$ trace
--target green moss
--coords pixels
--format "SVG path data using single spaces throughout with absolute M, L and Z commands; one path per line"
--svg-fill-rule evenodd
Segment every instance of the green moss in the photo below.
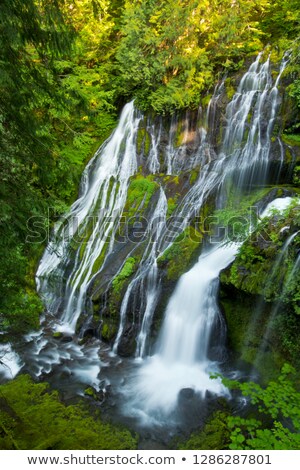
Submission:
M 100 254 L 93 264 L 92 273 L 93 274 L 97 273 L 100 269 L 101 268 L 106 255 L 109 244 L 109 241 L 106 241 L 104 245 Z
M 179 235 L 173 243 L 157 260 L 158 266 L 167 270 L 167 278 L 171 280 L 176 280 L 187 270 L 193 258 L 196 251 L 198 250 L 203 238 L 202 234 L 193 227 L 188 227 L 183 233 Z
M 280 369 L 282 365 L 288 357 L 280 344 L 281 339 L 278 341 L 280 334 L 276 333 L 277 339 L 274 343 L 273 338 L 268 344 L 268 349 L 261 350 L 262 339 L 267 327 L 270 328 L 269 320 L 272 309 L 272 304 L 264 303 L 261 298 L 247 294 L 238 290 L 231 290 L 224 294 L 224 289 L 221 290 L 220 304 L 223 310 L 227 325 L 227 336 L 229 349 L 234 356 L 239 360 L 252 365 L 259 371 L 264 381 L 272 379 Z M 259 310 L 256 308 L 259 304 Z
M 85 389 L 84 392 L 85 395 L 90 397 L 96 400 L 97 400 L 97 396 L 96 391 L 91 387 L 89 387 Z
M 190 184 L 193 185 L 195 183 L 199 176 L 200 170 L 200 168 L 195 168 L 197 169 L 193 169 L 190 173 Z
M 230 78 L 227 78 L 225 82 L 226 89 L 226 93 L 228 100 L 232 100 L 233 97 L 236 91 L 236 90 L 232 83 Z
M 148 156 L 149 154 L 151 143 L 151 139 L 149 134 L 146 130 L 145 135 L 145 148 L 144 146 L 145 155 Z
M 257 298 L 248 295 L 242 294 L 238 291 L 230 291 L 229 295 L 224 295 L 224 291 L 222 289 L 220 300 L 220 302 L 224 312 L 227 325 L 227 332 L 228 344 L 231 351 L 235 353 L 244 360 L 251 363 L 253 358 L 247 358 L 249 346 L 245 346 L 247 342 L 252 345 L 252 348 L 257 351 L 261 340 L 261 337 L 257 335 L 257 331 L 254 331 L 249 334 L 249 328 L 255 307 Z M 257 322 L 255 325 L 259 331 L 261 331 L 262 325 Z
M 59 339 L 63 337 L 63 333 L 61 332 L 54 332 L 52 336 L 54 337 L 52 338 Z
M 103 322 L 101 330 L 101 338 L 105 341 L 111 341 L 115 336 L 117 334 L 118 326 L 116 323 L 116 322 L 111 321 L 108 319 L 104 319 Z
M 172 175 L 168 175 L 160 174 L 160 177 L 162 177 L 164 182 L 167 184 L 172 184 L 178 185 L 179 183 L 179 175 L 174 176 Z
M 282 134 L 281 139 L 282 137 L 283 142 L 284 142 L 289 145 L 294 146 L 300 146 L 300 134 Z
M 139 127 L 137 134 L 136 146 L 137 148 L 137 153 L 140 154 L 142 149 L 142 145 L 144 140 L 144 129 L 140 128 Z
M 86 226 L 80 229 L 79 230 L 72 241 L 72 248 L 76 250 L 77 249 L 79 248 L 79 259 L 81 260 L 83 259 L 85 250 L 86 250 L 87 244 L 90 240 L 94 230 L 95 226 L 95 220 L 93 216 L 89 216 L 91 217 L 88 217 Z
M 18 449 L 45 450 L 100 449 L 104 450 L 123 449 L 135 449 L 137 445 L 137 439 L 126 429 L 103 422 L 97 409 L 93 418 L 81 404 L 67 406 L 60 402 L 57 391 L 51 391 L 46 383 L 33 383 L 29 376 L 22 375 L 8 383 L 0 386 L 1 401 L 0 416 L 0 447 L 4 450 Z
M 265 379 L 271 379 L 288 357 L 294 364 L 299 362 L 297 351 L 299 347 L 300 323 L 297 315 L 300 297 L 300 273 L 294 271 L 300 241 L 300 237 L 296 236 L 280 262 L 276 264 L 284 242 L 281 233 L 282 227 L 292 227 L 291 233 L 295 233 L 300 227 L 299 206 L 296 199 L 287 210 L 282 212 L 274 211 L 272 217 L 264 219 L 249 239 L 244 243 L 232 265 L 221 273 L 222 292 L 227 291 L 227 295 L 221 295 L 221 303 L 223 307 L 228 327 L 228 337 L 230 349 L 235 352 L 244 361 L 255 365 Z M 261 349 L 262 335 L 268 330 L 268 341 Z
M 137 148 L 137 152 L 140 154 L 144 149 L 144 155 L 148 157 L 151 145 L 151 138 L 148 132 L 144 127 L 140 127 L 138 130 L 136 144 Z
M 227 449 L 230 441 L 230 431 L 227 422 L 228 413 L 221 411 L 217 411 L 205 425 L 202 431 L 193 433 L 188 440 L 179 444 L 177 449 L 184 450 L 218 450 Z
M 136 268 L 136 259 L 132 257 L 128 257 L 123 267 L 118 275 L 114 278 L 112 282 L 113 292 L 117 294 L 119 294 L 123 286 L 124 282 L 125 281 L 135 272 Z
M 178 195 L 176 195 L 172 198 L 168 198 L 167 205 L 167 217 L 170 217 L 175 210 L 178 204 Z
M 145 177 L 139 174 L 132 178 L 129 186 L 127 194 L 127 198 L 124 210 L 123 215 L 127 218 L 133 217 L 139 209 L 139 215 L 141 210 L 146 210 L 152 197 L 155 192 L 159 187 L 158 183 L 154 181 L 154 175 L 149 175 Z

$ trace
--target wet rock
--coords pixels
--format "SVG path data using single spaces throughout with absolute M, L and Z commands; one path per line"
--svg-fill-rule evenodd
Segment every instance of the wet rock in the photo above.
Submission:
M 63 333 L 61 332 L 54 332 L 52 335 L 53 338 L 56 339 L 61 339 L 63 337 Z
M 159 442 L 155 440 L 144 438 L 145 439 L 141 439 L 138 445 L 138 449 L 141 450 L 167 450 L 168 448 L 168 446 L 161 442 Z
M 96 336 L 96 333 L 94 329 L 93 328 L 89 328 L 85 330 L 83 334 L 83 338 L 88 338 Z
M 86 388 L 84 392 L 85 395 L 101 403 L 105 400 L 106 396 L 106 394 L 105 390 L 100 389 L 98 392 L 94 387 L 90 386 L 91 387 Z
M 205 395 L 205 400 L 214 400 L 216 397 L 216 395 L 210 391 L 208 390 L 206 390 Z
M 258 234 L 257 237 L 257 245 L 261 251 L 263 251 L 267 249 L 270 246 L 271 242 L 272 241 L 266 240 L 264 236 L 260 234 Z
M 118 348 L 118 354 L 123 357 L 129 357 L 133 356 L 136 348 L 136 326 L 131 325 L 126 329 L 121 338 Z
M 183 388 L 185 389 L 181 389 L 179 393 L 179 399 L 189 400 L 193 398 L 195 396 L 195 392 L 194 389 L 190 388 Z
M 64 343 L 68 343 L 73 341 L 73 337 L 71 336 L 64 336 L 61 341 Z
M 289 225 L 284 227 L 280 230 L 279 235 L 279 239 L 281 240 L 285 240 L 289 234 L 290 228 L 290 226 Z

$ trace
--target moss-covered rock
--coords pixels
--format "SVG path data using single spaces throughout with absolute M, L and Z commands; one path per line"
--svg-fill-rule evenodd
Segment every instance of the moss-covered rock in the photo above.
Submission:
M 227 424 L 228 413 L 224 411 L 217 411 L 207 422 L 204 427 L 201 431 L 195 432 L 185 441 L 178 444 L 178 449 L 183 450 L 196 450 L 194 449 L 203 450 L 207 449 L 210 450 L 218 450 L 227 449 L 230 442 L 230 432 L 229 428 Z
M 8 383 L 0 386 L 1 401 L 0 412 L 0 449 L 10 450 L 31 449 L 39 450 L 88 449 L 133 449 L 137 447 L 137 438 L 124 428 L 105 422 L 100 418 L 99 410 L 95 409 L 93 415 L 81 404 L 66 406 L 59 400 L 58 393 L 50 390 L 47 383 L 34 383 L 29 376 L 22 375 Z M 89 396 L 94 396 L 94 389 L 87 389 L 85 393 Z
M 123 288 L 125 281 L 135 272 L 137 263 L 135 258 L 131 257 L 130 257 L 126 259 L 126 260 L 123 267 L 118 275 L 113 279 L 112 284 L 112 288 L 114 295 L 119 297 Z
M 274 215 L 271 218 L 263 220 L 259 225 L 257 229 L 242 246 L 232 266 L 221 275 L 221 279 L 224 284 L 231 284 L 236 288 L 248 293 L 255 295 L 262 295 L 266 301 L 278 300 L 279 299 L 284 300 L 285 296 L 284 292 L 292 290 L 292 283 L 289 279 L 296 261 L 296 257 L 300 239 L 298 235 L 295 238 L 285 254 L 283 252 L 288 236 L 297 232 L 300 228 L 300 223 L 299 206 L 295 198 L 295 205 L 281 213 L 274 211 Z
M 61 339 L 63 337 L 63 333 L 58 331 L 56 332 L 54 332 L 52 336 L 53 336 L 53 338 L 57 339 Z
M 148 156 L 149 154 L 150 149 L 151 145 L 151 138 L 146 128 L 141 126 L 138 130 L 136 145 L 138 154 L 143 153 L 144 156 Z
M 117 333 L 118 329 L 118 323 L 114 320 L 109 319 L 111 318 L 103 318 L 103 319 L 100 332 L 101 339 L 105 341 L 106 342 L 111 342 L 115 337 Z
M 299 260 L 300 236 L 296 233 L 300 229 L 299 210 L 297 199 L 294 204 L 281 213 L 274 211 L 272 216 L 263 220 L 253 234 L 242 246 L 233 264 L 221 273 L 221 295 L 220 300 L 228 327 L 228 344 L 235 357 L 253 365 L 259 369 L 265 379 L 273 377 L 287 359 L 295 363 L 300 362 L 296 350 L 300 345 L 296 331 L 300 332 L 300 319 L 298 315 L 300 303 L 300 273 L 296 267 Z M 297 344 L 297 348 L 292 345 Z
M 177 279 L 188 269 L 196 251 L 198 252 L 204 236 L 196 229 L 190 226 L 181 234 L 177 237 L 173 243 L 157 260 L 158 266 L 166 270 L 168 279 L 173 280 Z
M 137 174 L 131 178 L 131 181 L 128 189 L 126 202 L 123 213 L 123 217 L 127 220 L 134 216 L 138 212 L 139 216 L 143 215 L 147 209 L 151 199 L 155 192 L 159 189 L 159 185 L 154 179 L 154 175 L 143 176 L 142 174 Z

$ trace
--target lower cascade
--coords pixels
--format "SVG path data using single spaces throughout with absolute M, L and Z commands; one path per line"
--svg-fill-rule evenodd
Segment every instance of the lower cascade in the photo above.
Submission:
M 168 304 L 162 329 L 156 346 L 154 355 L 145 360 L 134 382 L 134 391 L 130 391 L 134 398 L 131 404 L 133 412 L 138 413 L 142 409 L 141 416 L 156 414 L 169 414 L 175 407 L 181 390 L 190 389 L 194 392 L 198 393 L 204 398 L 207 391 L 220 395 L 228 395 L 226 388 L 217 380 L 211 380 L 209 375 L 218 371 L 217 363 L 209 359 L 209 345 L 214 328 L 219 323 L 218 335 L 221 339 L 225 326 L 217 304 L 218 280 L 219 273 L 233 260 L 240 245 L 234 244 L 220 245 L 201 255 L 198 261 L 191 270 L 182 276 Z M 225 346 L 219 343 L 218 348 Z
M 284 169 L 284 147 L 275 125 L 281 97 L 279 91 L 281 76 L 288 61 L 288 54 L 284 58 L 274 80 L 269 58 L 260 53 L 241 79 L 236 91 L 223 110 L 225 80 L 217 84 L 206 110 L 201 108 L 190 119 L 187 112 L 179 133 L 175 116 L 165 127 L 163 120 L 146 118 L 136 109 L 134 101 L 125 105 L 117 127 L 87 166 L 82 177 L 79 196 L 66 216 L 54 227 L 53 234 L 36 273 L 37 287 L 46 309 L 39 331 L 26 336 L 15 353 L 9 350 L 13 376 L 23 369 L 38 379 L 45 378 L 66 391 L 67 398 L 83 394 L 87 386 L 117 398 L 118 415 L 131 417 L 145 427 L 163 423 L 178 424 L 176 410 L 191 405 L 192 412 L 194 400 L 199 404 L 219 396 L 230 397 L 230 393 L 220 379 L 210 376 L 224 372 L 227 359 L 226 322 L 219 304 L 220 275 L 234 260 L 245 240 L 257 227 L 243 218 L 242 236 L 238 230 L 230 235 L 222 220 L 213 221 L 199 220 L 203 214 L 215 215 L 228 208 L 239 213 L 243 196 L 255 206 L 258 220 L 270 216 L 272 210 L 284 211 L 293 201 L 292 197 L 278 197 L 264 192 L 271 179 L 277 184 Z M 298 233 L 294 232 L 285 243 L 282 256 Z M 292 272 L 299 269 L 299 255 Z M 256 190 L 259 196 L 251 198 Z

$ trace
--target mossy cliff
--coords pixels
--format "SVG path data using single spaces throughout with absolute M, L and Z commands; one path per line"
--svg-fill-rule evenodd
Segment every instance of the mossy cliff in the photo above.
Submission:
M 88 294 L 92 307 L 87 318 L 79 317 L 78 332 L 86 330 L 112 344 L 118 331 L 121 305 L 128 287 L 138 270 L 145 250 L 151 240 L 148 223 L 155 210 L 162 187 L 167 200 L 167 225 L 176 231 L 176 217 L 186 194 L 198 181 L 202 166 L 217 159 L 224 130 L 225 109 L 238 85 L 244 71 L 240 71 L 228 78 L 218 92 L 218 99 L 213 100 L 213 120 L 207 121 L 206 112 L 210 96 L 203 96 L 201 112 L 187 111 L 171 116 L 159 117 L 151 114 L 141 119 L 135 143 L 139 172 L 130 178 L 126 201 L 115 239 L 113 252 L 106 258 L 104 251 L 94 271 L 95 275 L 90 285 Z M 285 87 L 281 86 L 277 117 L 271 142 L 267 186 L 258 186 L 249 194 L 242 191 L 238 198 L 233 186 L 228 185 L 226 208 L 221 211 L 215 211 L 215 194 L 211 194 L 202 206 L 201 213 L 192 217 L 185 229 L 177 232 L 172 241 L 157 258 L 158 273 L 161 289 L 150 332 L 152 340 L 157 336 L 167 302 L 180 276 L 195 263 L 208 234 L 213 234 L 219 222 L 239 239 L 245 236 L 249 226 L 239 229 L 236 218 L 232 228 L 228 222 L 235 216 L 241 221 L 248 217 L 251 205 L 263 206 L 265 198 L 294 194 L 297 190 L 300 150 L 295 132 L 297 117 L 295 105 L 291 103 L 288 88 L 292 82 L 292 72 L 287 70 L 283 78 Z M 229 279 L 225 283 L 225 274 L 222 275 L 222 298 L 228 312 L 242 293 L 253 312 L 259 296 L 264 296 L 261 280 L 272 268 L 281 240 L 275 241 L 271 238 L 260 251 L 247 242 L 232 269 Z M 133 286 L 128 305 L 123 336 L 120 341 L 119 354 L 130 355 L 134 353 L 136 345 L 135 341 L 141 319 L 142 300 L 136 303 L 135 298 L 144 297 L 138 284 Z M 238 333 L 229 331 L 229 342 L 233 350 L 241 351 L 243 342 Z M 201 145 L 201 132 L 206 130 L 210 134 L 200 160 L 197 151 Z M 243 278 L 235 264 L 242 256 L 247 257 L 246 265 L 241 268 L 246 274 Z M 274 77 L 278 74 L 280 61 L 278 56 L 274 67 Z M 263 299 L 268 306 L 279 299 L 271 297 Z M 245 312 L 243 316 L 246 324 L 250 323 L 251 315 Z M 210 223 L 210 217 L 217 218 L 217 224 Z M 267 121 L 261 123 L 262 128 L 269 126 Z M 249 63 L 245 62 L 245 71 L 253 59 L 249 59 Z M 229 290 L 237 293 L 232 299 Z M 274 184 L 279 185 L 275 191 L 271 191 Z M 289 300 L 285 298 L 285 304 L 289 304 Z
M 270 217 L 263 219 L 249 238 L 242 246 L 235 260 L 230 267 L 221 273 L 221 286 L 220 303 L 223 308 L 228 327 L 228 340 L 230 350 L 234 353 L 235 357 L 252 364 L 260 370 L 266 378 L 280 368 L 284 361 L 288 360 L 299 366 L 299 360 L 298 353 L 300 345 L 299 337 L 300 329 L 300 283 L 299 260 L 300 238 L 299 234 L 300 224 L 299 198 L 295 197 L 294 201 L 288 209 L 280 213 L 275 211 Z

